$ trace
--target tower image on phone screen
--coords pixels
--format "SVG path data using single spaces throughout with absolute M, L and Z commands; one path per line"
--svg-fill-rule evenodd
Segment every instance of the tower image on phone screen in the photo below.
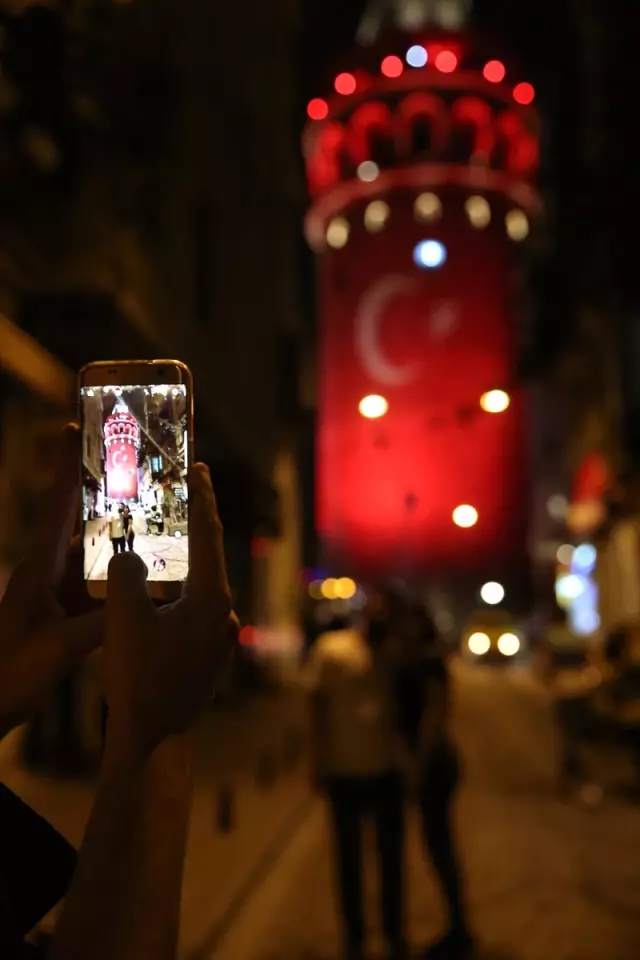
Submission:
M 85 387 L 81 389 L 83 443 L 84 576 L 89 581 L 106 580 L 110 558 L 121 551 L 137 552 L 146 564 L 150 581 L 184 581 L 188 571 L 188 501 L 187 478 L 188 452 L 188 396 L 185 384 Z

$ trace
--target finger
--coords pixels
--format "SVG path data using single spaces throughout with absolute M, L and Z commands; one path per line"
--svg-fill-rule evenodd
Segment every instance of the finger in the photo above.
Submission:
M 36 534 L 26 560 L 30 580 L 40 586 L 49 586 L 57 583 L 64 569 L 69 543 L 77 517 L 79 501 L 80 472 L 79 430 L 77 424 L 68 424 L 63 430 L 59 446 L 56 470 L 53 484 L 45 498 L 36 526 Z
M 198 604 L 205 604 L 208 609 L 226 615 L 231 611 L 231 597 L 226 568 L 223 544 L 223 531 L 208 468 L 203 464 L 196 464 L 191 468 L 189 479 L 190 513 L 189 534 L 189 570 L 186 592 L 189 601 Z
M 147 569 L 140 557 L 133 553 L 115 555 L 110 562 L 108 572 L 107 597 L 105 613 L 106 617 L 106 637 L 122 634 L 128 634 L 146 625 L 154 612 L 147 586 Z

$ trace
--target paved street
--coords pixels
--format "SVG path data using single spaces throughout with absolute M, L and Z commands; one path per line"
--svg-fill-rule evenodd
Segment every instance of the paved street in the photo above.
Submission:
M 164 534 L 160 535 L 150 535 L 137 531 L 145 526 L 143 521 L 137 521 L 134 545 L 135 551 L 144 561 L 149 571 L 149 579 L 173 580 L 181 581 L 186 578 L 188 541 L 186 536 L 178 538 Z M 107 580 L 108 563 L 113 555 L 112 543 L 105 534 L 90 575 L 92 579 Z M 160 569 L 157 568 L 163 560 L 165 566 Z
M 545 699 L 526 672 L 505 673 L 480 668 L 458 667 L 456 724 L 466 763 L 467 781 L 458 808 L 459 830 L 466 868 L 474 926 L 482 942 L 482 957 L 493 960 L 631 960 L 640 956 L 640 810 L 624 800 L 615 788 L 629 775 L 624 758 L 596 759 L 595 771 L 608 787 L 603 804 L 590 807 L 557 799 L 553 787 L 554 738 Z M 332 905 L 331 871 L 324 809 L 319 802 L 233 929 L 215 953 L 215 960 L 333 960 L 338 957 L 338 940 Z M 421 858 L 417 828 L 412 816 L 408 852 L 411 895 L 409 913 L 412 942 L 421 946 L 438 934 L 442 918 L 437 893 Z M 369 916 L 375 913 L 374 864 L 369 872 Z M 378 939 L 373 930 L 374 952 Z

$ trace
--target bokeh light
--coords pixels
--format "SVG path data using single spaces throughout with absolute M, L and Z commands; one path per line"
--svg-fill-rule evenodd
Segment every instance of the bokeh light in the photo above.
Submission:
M 516 242 L 520 242 L 524 240 L 528 237 L 530 230 L 529 221 L 527 216 L 522 210 L 514 209 L 507 213 L 505 222 L 507 232 L 510 238 Z
M 326 235 L 326 241 L 329 246 L 335 249 L 339 249 L 345 246 L 349 237 L 350 229 L 348 221 L 344 218 L 340 217 L 336 217 L 328 224 Z
M 483 585 L 480 592 L 481 597 L 484 602 L 489 605 L 496 605 L 501 603 L 505 596 L 505 592 L 504 588 L 500 583 L 494 582 L 488 582 Z
M 478 229 L 482 229 L 488 226 L 491 220 L 491 208 L 488 201 L 482 196 L 475 195 L 468 198 L 465 204 L 466 213 L 471 224 Z
M 374 161 L 366 160 L 359 165 L 357 169 L 357 175 L 360 180 L 364 182 L 372 182 L 376 180 L 380 174 L 380 170 L 378 166 Z
M 375 200 L 368 204 L 365 210 L 364 217 L 364 224 L 368 232 L 375 233 L 383 229 L 390 215 L 390 209 L 388 204 L 381 200 Z
M 389 78 L 394 78 L 398 77 L 402 74 L 404 67 L 402 61 L 398 56 L 391 55 L 384 58 L 381 65 L 381 71 L 383 75 Z
M 362 416 L 367 419 L 379 419 L 387 414 L 389 407 L 388 401 L 383 397 L 379 395 L 368 395 L 361 400 L 359 404 L 359 411 Z
M 506 72 L 504 64 L 497 60 L 492 60 L 486 64 L 483 71 L 483 75 L 488 82 L 495 83 L 500 83 L 505 78 Z
M 510 396 L 503 390 L 495 389 L 487 392 L 482 395 L 480 402 L 482 409 L 486 412 L 494 414 L 498 414 L 507 410 L 510 404 Z
M 531 104 L 535 98 L 535 88 L 529 83 L 524 82 L 519 84 L 514 88 L 513 95 L 514 99 L 518 104 L 525 105 Z
M 468 647 L 471 653 L 477 656 L 482 656 L 489 652 L 491 645 L 490 637 L 485 633 L 477 632 L 472 634 L 468 639 Z
M 573 558 L 574 548 L 571 544 L 563 544 L 558 548 L 556 556 L 559 563 L 564 566 L 569 567 Z
M 454 52 L 447 50 L 443 50 L 438 53 L 435 60 L 435 65 L 438 70 L 444 73 L 453 73 L 456 69 L 458 65 L 458 58 Z
M 501 654 L 508 657 L 515 655 L 520 651 L 520 640 L 515 633 L 504 633 L 498 640 L 498 648 Z
M 417 244 L 414 249 L 413 258 L 417 266 L 429 269 L 437 269 L 445 263 L 447 258 L 447 252 L 445 247 L 441 242 L 434 240 L 424 240 Z
M 327 102 L 320 98 L 314 98 L 308 103 L 307 110 L 307 114 L 310 119 L 318 121 L 325 119 L 328 115 L 329 110 Z
M 356 594 L 357 590 L 357 586 L 354 580 L 350 578 L 345 577 L 339 579 L 336 584 L 335 590 L 338 597 L 343 600 L 351 600 Z
M 435 193 L 427 192 L 419 195 L 416 199 L 414 205 L 414 214 L 416 219 L 427 222 L 433 222 L 439 219 L 442 214 L 442 204 L 439 198 Z
M 428 59 L 428 54 L 426 48 L 421 45 L 414 45 L 407 51 L 406 60 L 409 65 L 415 68 L 420 68 L 426 66 Z
M 356 88 L 356 79 L 352 74 L 344 72 L 338 75 L 334 82 L 334 87 L 337 93 L 344 95 L 349 95 L 355 92 Z
M 456 526 L 463 528 L 470 528 L 476 525 L 478 521 L 478 512 L 472 505 L 458 505 L 453 512 L 453 521 Z

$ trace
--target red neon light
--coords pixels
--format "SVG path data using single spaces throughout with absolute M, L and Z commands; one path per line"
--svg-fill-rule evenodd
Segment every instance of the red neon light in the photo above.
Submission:
M 499 83 L 503 81 L 506 74 L 506 70 L 504 64 L 496 60 L 488 62 L 485 66 L 483 71 L 483 75 L 487 81 L 494 83 Z
M 524 82 L 519 84 L 514 88 L 513 95 L 515 101 L 522 105 L 528 105 L 532 103 L 535 97 L 535 88 L 529 83 Z
M 310 119 L 319 121 L 325 119 L 328 115 L 329 110 L 327 102 L 320 98 L 315 98 L 310 101 L 307 107 L 307 114 Z
M 443 50 L 436 56 L 435 65 L 438 70 L 444 73 L 451 73 L 455 71 L 458 65 L 458 58 L 455 53 L 449 50 Z
M 356 91 L 356 81 L 354 76 L 349 73 L 341 73 L 335 78 L 334 87 L 337 93 L 344 95 L 349 95 Z
M 381 71 L 386 77 L 393 78 L 398 77 L 402 74 L 404 67 L 400 58 L 396 56 L 392 55 L 384 58 L 381 65 Z

